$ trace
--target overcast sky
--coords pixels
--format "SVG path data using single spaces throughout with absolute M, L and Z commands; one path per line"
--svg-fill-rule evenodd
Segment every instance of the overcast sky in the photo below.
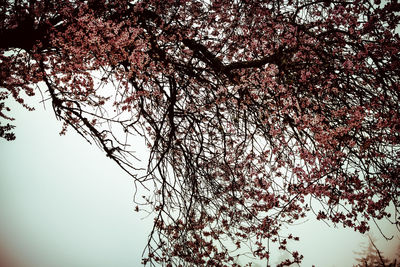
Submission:
M 14 111 L 17 140 L 13 142 L 0 141 L 0 260 L 0 267 L 7 259 L 9 267 L 129 267 L 140 266 L 141 257 L 152 223 L 152 218 L 143 219 L 145 214 L 135 212 L 133 200 L 134 187 L 132 179 L 124 173 L 95 146 L 91 146 L 71 129 L 66 136 L 58 136 L 62 125 L 55 118 L 49 105 L 45 111 L 41 105 L 35 105 L 37 110 L 31 113 L 20 108 Z M 323 223 L 311 220 L 290 229 L 302 239 L 296 246 L 306 256 L 302 266 L 353 266 L 354 252 L 361 249 L 360 245 L 367 242 L 367 238 L 349 229 L 331 229 Z M 385 231 L 389 235 L 396 235 L 390 244 L 379 240 L 378 245 L 389 256 L 393 255 L 399 243 L 399 234 L 388 226 Z M 373 233 L 375 237 L 379 239 L 379 233 Z

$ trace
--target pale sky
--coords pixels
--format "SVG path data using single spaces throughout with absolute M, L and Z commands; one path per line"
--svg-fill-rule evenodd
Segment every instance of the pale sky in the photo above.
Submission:
M 133 267 L 140 266 L 142 252 L 152 225 L 152 218 L 143 219 L 145 214 L 135 212 L 133 200 L 134 187 L 132 179 L 122 171 L 95 146 L 91 146 L 71 129 L 66 136 L 59 136 L 62 124 L 55 119 L 49 104 L 46 111 L 37 103 L 35 112 L 29 112 L 19 108 L 14 112 L 17 138 L 13 143 L 0 140 L 0 259 L 9 258 L 8 267 Z M 306 256 L 302 266 L 352 266 L 355 256 L 354 251 L 361 250 L 360 245 L 367 242 L 367 238 L 349 229 L 338 229 L 330 228 L 321 222 L 310 221 L 289 229 L 300 237 L 301 241 L 295 247 Z M 395 236 L 391 243 L 379 241 L 377 245 L 389 255 L 393 255 L 400 239 L 399 233 L 387 227 L 386 234 Z M 380 239 L 379 233 L 374 233 L 375 238 Z

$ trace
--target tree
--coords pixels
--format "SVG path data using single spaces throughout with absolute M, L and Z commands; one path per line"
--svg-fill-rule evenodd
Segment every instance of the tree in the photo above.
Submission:
M 368 267 L 379 266 L 386 267 L 384 266 L 390 267 L 394 267 L 398 266 L 396 258 L 391 261 L 391 260 L 383 256 L 382 252 L 379 250 L 375 244 L 375 239 L 368 236 L 369 238 L 369 243 L 367 248 L 364 248 L 362 252 L 355 252 L 362 257 L 356 259 L 358 263 L 358 264 L 353 266 L 364 267 Z
M 191 1 L 184 0 L 100 1 L 71 0 L 67 1 L 1 1 L 0 10 L 1 88 L 0 101 L 11 97 L 29 109 L 24 100 L 45 86 L 44 100 L 51 102 L 56 116 L 64 122 L 63 134 L 70 126 L 90 142 L 94 142 L 117 164 L 143 186 L 153 183 L 155 194 L 140 204 L 151 206 L 157 216 L 146 249 L 145 264 L 226 266 L 232 264 L 237 252 L 232 247 L 250 246 L 253 255 L 269 263 L 270 247 L 275 244 L 284 251 L 289 239 L 299 239 L 293 235 L 283 236 L 280 229 L 313 214 L 319 219 L 353 228 L 362 233 L 369 229 L 369 222 L 386 218 L 399 227 L 400 119 L 399 51 L 400 41 L 398 33 L 400 5 L 395 1 L 381 3 L 364 0 L 350 1 L 237 0 Z M 147 168 L 142 170 L 130 145 L 133 135 L 142 137 L 150 152 Z M 1 126 L 0 136 L 12 140 L 12 125 Z M 298 263 L 303 258 L 298 251 L 290 251 L 292 259 L 282 264 Z M 6 104 L 1 104 L 0 116 L 8 121 Z M 394 216 L 387 211 L 391 203 L 395 208 Z

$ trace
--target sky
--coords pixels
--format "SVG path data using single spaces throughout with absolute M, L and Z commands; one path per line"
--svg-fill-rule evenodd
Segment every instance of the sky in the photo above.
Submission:
M 133 267 L 140 266 L 142 252 L 152 225 L 152 217 L 134 211 L 136 204 L 132 201 L 135 190 L 132 178 L 124 173 L 95 146 L 89 144 L 70 128 L 66 136 L 60 136 L 61 122 L 57 121 L 49 104 L 45 109 L 38 103 L 38 98 L 32 98 L 37 111 L 29 112 L 17 106 L 12 114 L 17 119 L 14 123 L 17 139 L 11 143 L 0 139 L 0 266 L 15 267 Z M 325 224 L 311 219 L 305 223 L 290 227 L 291 231 L 300 236 L 300 243 L 292 244 L 306 256 L 302 266 L 352 266 L 355 256 L 354 251 L 360 251 L 368 241 L 367 237 L 347 229 L 329 227 Z M 378 239 L 377 245 L 388 256 L 393 256 L 399 244 L 400 236 L 396 230 L 387 226 L 383 228 L 387 235 L 395 235 L 391 242 L 384 242 L 376 230 L 371 234 Z M 138 156 L 146 153 L 138 150 Z M 283 255 L 277 253 L 275 260 Z

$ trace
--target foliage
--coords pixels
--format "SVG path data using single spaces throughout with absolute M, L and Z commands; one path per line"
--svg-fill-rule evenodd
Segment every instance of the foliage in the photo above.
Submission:
M 288 239 L 299 240 L 294 235 L 283 236 L 279 230 L 313 213 L 319 219 L 353 228 L 362 233 L 369 229 L 369 222 L 387 218 L 399 227 L 400 119 L 399 51 L 400 37 L 395 31 L 399 24 L 400 5 L 395 1 L 382 3 L 363 0 L 348 1 L 282 0 L 190 1 L 186 0 L 98 1 L 71 0 L 67 1 L 2 1 L 0 5 L 0 23 L 1 101 L 10 96 L 30 110 L 23 100 L 38 91 L 37 86 L 43 85 L 57 117 L 65 122 L 63 134 L 69 125 L 89 141 L 93 141 L 114 161 L 141 184 L 154 183 L 155 194 L 140 205 L 150 205 L 156 214 L 153 230 L 150 234 L 144 264 L 230 266 L 243 246 L 249 246 L 252 255 L 269 262 L 270 248 L 274 245 L 285 251 Z M 133 136 L 141 136 L 151 152 L 143 176 L 138 160 L 130 147 Z M 292 259 L 282 264 L 301 261 L 302 257 L 298 251 L 290 251 Z M 388 205 L 395 206 L 395 215 L 388 212 Z

